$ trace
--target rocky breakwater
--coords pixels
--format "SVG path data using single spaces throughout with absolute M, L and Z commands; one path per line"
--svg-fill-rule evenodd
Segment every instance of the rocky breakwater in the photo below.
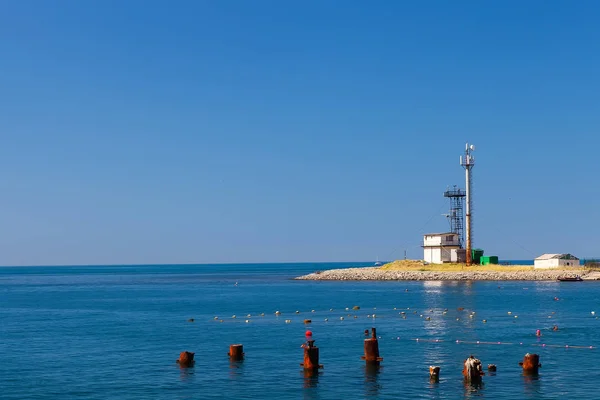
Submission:
M 585 271 L 545 270 L 517 271 L 506 271 L 501 272 L 491 271 L 416 271 L 386 270 L 379 267 L 364 267 L 358 268 L 336 269 L 317 272 L 295 278 L 298 280 L 327 280 L 350 281 L 386 280 L 441 281 L 445 280 L 456 281 L 474 280 L 493 281 L 555 281 L 560 277 L 575 277 L 579 275 L 585 280 Z

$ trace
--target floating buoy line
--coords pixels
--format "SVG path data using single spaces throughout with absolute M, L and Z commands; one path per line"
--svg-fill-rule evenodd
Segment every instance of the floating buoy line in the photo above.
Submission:
M 423 338 L 403 339 L 399 337 L 391 339 L 397 341 L 402 341 L 402 340 L 420 343 L 443 343 L 479 345 L 506 345 L 529 346 L 548 348 L 557 348 L 580 349 L 596 349 L 596 346 L 572 345 L 549 344 L 545 343 L 504 342 L 500 341 L 484 341 L 454 340 Z
M 375 319 L 383 318 L 406 319 L 410 316 L 418 317 L 428 322 L 441 318 L 453 318 L 458 321 L 464 319 L 472 323 L 479 321 L 483 323 L 511 319 L 515 322 L 519 318 L 518 314 L 511 311 L 489 314 L 482 318 L 476 312 L 459 307 L 453 310 L 446 308 L 429 308 L 424 311 L 409 307 L 395 307 L 391 309 L 363 308 L 356 306 L 335 309 L 303 311 L 299 310 L 282 312 L 278 310 L 270 313 L 247 314 L 245 320 L 234 322 L 244 322 L 249 323 L 253 320 L 273 318 L 290 323 L 296 321 L 327 322 L 331 319 L 342 321 L 349 319 L 356 319 L 363 318 Z M 588 314 L 564 314 L 563 318 L 573 319 L 580 318 L 590 318 L 599 319 L 593 311 Z M 220 322 L 232 322 L 238 317 L 234 314 L 230 316 L 214 316 L 213 320 Z M 548 312 L 547 319 L 554 318 L 556 311 Z M 531 316 L 530 312 L 526 313 L 526 317 Z M 378 313 L 366 311 L 372 309 Z M 309 314 L 310 318 L 301 316 Z M 300 317 L 300 319 L 292 319 L 292 317 Z M 317 320 L 316 316 L 323 316 Z M 191 317 L 188 321 L 195 321 Z
M 462 316 L 469 324 L 480 323 L 489 325 L 488 321 L 493 325 L 493 321 L 502 321 L 513 320 L 513 324 L 519 316 L 510 311 L 502 312 L 498 311 L 482 319 L 476 312 L 459 307 L 453 310 L 446 308 L 427 308 L 425 312 L 409 307 L 402 308 L 398 307 L 378 309 L 376 307 L 366 308 L 355 306 L 336 309 L 302 311 L 300 310 L 282 312 L 278 310 L 270 313 L 246 314 L 246 319 L 241 320 L 236 318 L 236 314 L 226 317 L 214 316 L 213 321 L 221 323 L 243 323 L 250 324 L 254 321 L 265 321 L 289 324 L 296 323 L 309 324 L 320 323 L 327 323 L 337 321 L 348 323 L 361 319 L 362 321 L 379 319 L 398 320 L 405 320 L 409 318 L 413 320 L 420 319 L 426 324 L 440 320 L 448 320 L 455 319 L 460 322 Z M 410 341 L 418 343 L 443 343 L 481 345 L 508 345 L 523 346 L 524 342 L 479 341 L 420 338 L 407 339 L 398 336 L 390 338 L 396 341 Z M 547 348 L 584 349 L 596 349 L 596 346 L 592 346 L 546 343 L 534 343 L 525 345 Z M 565 315 L 569 319 L 576 319 L 588 318 L 598 319 L 592 310 L 589 314 Z M 539 329 L 534 332 L 538 340 L 542 335 Z M 547 318 L 555 317 L 555 311 L 551 311 Z M 194 322 L 195 318 L 190 318 L 187 322 Z M 551 330 L 555 331 L 559 328 L 555 325 Z M 377 314 L 366 310 L 377 310 Z M 320 314 L 324 317 L 316 319 Z M 308 319 L 306 314 L 311 315 Z M 448 315 L 450 311 L 453 315 Z

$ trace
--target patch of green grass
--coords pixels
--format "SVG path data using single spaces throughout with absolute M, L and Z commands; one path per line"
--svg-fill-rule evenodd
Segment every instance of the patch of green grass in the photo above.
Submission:
M 533 271 L 533 266 L 528 266 L 516 265 L 512 266 L 498 265 L 476 265 L 466 266 L 466 264 L 453 263 L 435 264 L 424 264 L 424 262 L 419 260 L 399 260 L 383 265 L 380 269 L 384 270 L 395 271 L 446 272 L 463 272 L 467 271 L 480 272 L 508 272 Z

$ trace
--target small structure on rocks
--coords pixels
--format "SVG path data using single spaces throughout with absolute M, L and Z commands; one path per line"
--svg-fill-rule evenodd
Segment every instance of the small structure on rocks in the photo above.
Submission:
M 459 256 L 461 248 L 459 235 L 453 232 L 449 232 L 445 233 L 433 233 L 425 234 L 423 239 L 424 259 L 425 262 L 433 264 L 440 264 L 448 262 L 455 262 L 464 261 L 461 256 Z
M 534 268 L 537 269 L 560 268 L 561 267 L 580 267 L 580 259 L 570 254 L 544 254 L 534 259 Z

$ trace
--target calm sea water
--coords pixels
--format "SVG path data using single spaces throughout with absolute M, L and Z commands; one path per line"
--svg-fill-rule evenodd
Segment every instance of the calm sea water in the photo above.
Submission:
M 600 350 L 588 346 L 600 346 L 600 320 L 590 312 L 600 310 L 600 283 L 516 282 L 324 282 L 293 281 L 291 277 L 316 270 L 361 265 L 353 264 L 295 264 L 164 266 L 51 267 L 0 268 L 0 399 L 175 399 L 252 398 L 301 399 L 383 398 L 451 399 L 460 398 L 519 399 L 599 398 L 597 383 L 600 379 Z M 305 377 L 300 369 L 306 317 L 312 320 L 311 328 L 324 369 L 315 377 Z M 462 361 L 471 354 L 498 367 L 496 375 L 485 375 L 482 387 L 464 386 L 461 375 Z M 376 372 L 366 369 L 360 357 L 363 353 L 364 330 L 376 326 L 383 366 Z M 540 353 L 542 367 L 538 378 L 523 377 L 518 363 L 526 352 Z M 243 343 L 247 358 L 240 364 L 230 364 L 227 354 L 229 344 Z M 181 370 L 175 362 L 181 350 L 196 352 L 196 367 Z M 429 383 L 428 365 L 441 365 L 440 383 Z M 543 337 L 535 337 L 535 329 L 542 329 Z M 352 312 L 354 304 L 362 308 Z

